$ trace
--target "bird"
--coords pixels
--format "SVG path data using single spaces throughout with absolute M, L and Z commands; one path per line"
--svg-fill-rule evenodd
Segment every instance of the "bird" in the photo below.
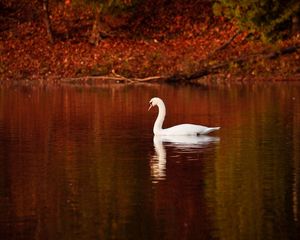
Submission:
M 209 133 L 220 129 L 220 127 L 208 127 L 200 125 L 192 124 L 184 124 L 176 125 L 172 127 L 163 129 L 163 123 L 165 118 L 166 112 L 166 108 L 164 103 L 163 100 L 157 97 L 153 97 L 149 102 L 150 105 L 148 111 L 153 107 L 156 106 L 158 107 L 158 115 L 155 122 L 153 127 L 153 131 L 154 135 L 161 136 L 175 136 L 190 135 L 188 136 L 195 135 L 200 135 L 207 134 Z

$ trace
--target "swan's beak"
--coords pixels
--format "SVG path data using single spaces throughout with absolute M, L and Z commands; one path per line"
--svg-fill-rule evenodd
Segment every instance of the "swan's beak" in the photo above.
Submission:
M 150 103 L 150 105 L 148 109 L 148 111 L 154 106 Z

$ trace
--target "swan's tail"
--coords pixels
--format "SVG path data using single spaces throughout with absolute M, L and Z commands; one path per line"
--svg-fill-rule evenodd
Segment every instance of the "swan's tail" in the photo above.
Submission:
M 204 134 L 206 134 L 220 129 L 220 127 L 210 127 L 212 128 L 208 128 L 205 132 Z

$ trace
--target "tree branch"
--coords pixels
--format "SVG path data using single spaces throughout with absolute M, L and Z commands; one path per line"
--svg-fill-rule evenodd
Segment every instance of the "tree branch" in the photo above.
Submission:
M 231 44 L 231 43 L 241 32 L 242 31 L 237 31 L 229 40 L 219 47 L 212 52 L 214 53 L 216 52 L 224 49 Z
M 283 48 L 278 51 L 272 52 L 268 54 L 260 53 L 244 56 L 235 59 L 231 59 L 220 62 L 213 65 L 203 67 L 194 72 L 190 74 L 184 74 L 186 73 L 179 74 L 175 74 L 167 76 L 152 76 L 144 78 L 128 78 L 116 73 L 113 69 L 112 72 L 113 77 L 108 75 L 102 76 L 90 76 L 70 78 L 66 78 L 61 80 L 63 82 L 85 82 L 89 80 L 93 80 L 114 81 L 125 83 L 131 83 L 154 82 L 189 82 L 196 79 L 206 76 L 210 74 L 214 74 L 219 72 L 223 69 L 228 68 L 229 64 L 236 63 L 241 64 L 247 61 L 256 57 L 271 59 L 277 58 L 281 55 L 290 54 L 295 52 L 300 49 L 300 45 L 291 46 Z
M 86 82 L 90 80 L 109 81 L 113 81 L 129 83 L 133 83 L 150 82 L 157 82 L 157 81 L 166 79 L 166 77 L 160 76 L 154 76 L 143 78 L 128 78 L 118 74 L 113 70 L 112 72 L 113 76 L 106 75 L 104 76 L 89 76 L 79 77 L 67 78 L 61 79 L 61 81 L 66 83 L 77 82 Z

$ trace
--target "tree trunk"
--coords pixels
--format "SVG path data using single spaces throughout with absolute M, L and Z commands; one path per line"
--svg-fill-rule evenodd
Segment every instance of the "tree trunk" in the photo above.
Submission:
M 98 44 L 100 40 L 100 16 L 102 11 L 102 7 L 97 7 L 96 11 L 95 12 L 95 18 L 94 23 L 92 29 L 91 35 L 89 41 L 90 43 L 94 45 L 98 45 Z
M 47 32 L 47 36 L 50 43 L 52 44 L 54 43 L 52 30 L 51 27 L 49 15 L 48 4 L 48 0 L 43 0 L 43 4 L 44 18 L 45 23 Z
M 300 44 L 296 45 L 282 48 L 280 50 L 272 52 L 268 54 L 263 53 L 254 55 L 244 56 L 241 57 L 236 59 L 229 60 L 225 60 L 222 62 L 206 67 L 201 68 L 191 74 L 177 74 L 163 78 L 164 82 L 186 82 L 200 78 L 208 75 L 217 73 L 227 68 L 230 64 L 235 63 L 243 64 L 250 60 L 254 57 L 258 58 L 275 59 L 283 55 L 290 54 L 297 52 L 300 48 Z
M 299 15 L 294 15 L 292 18 L 292 35 L 295 35 L 300 32 L 300 19 Z

